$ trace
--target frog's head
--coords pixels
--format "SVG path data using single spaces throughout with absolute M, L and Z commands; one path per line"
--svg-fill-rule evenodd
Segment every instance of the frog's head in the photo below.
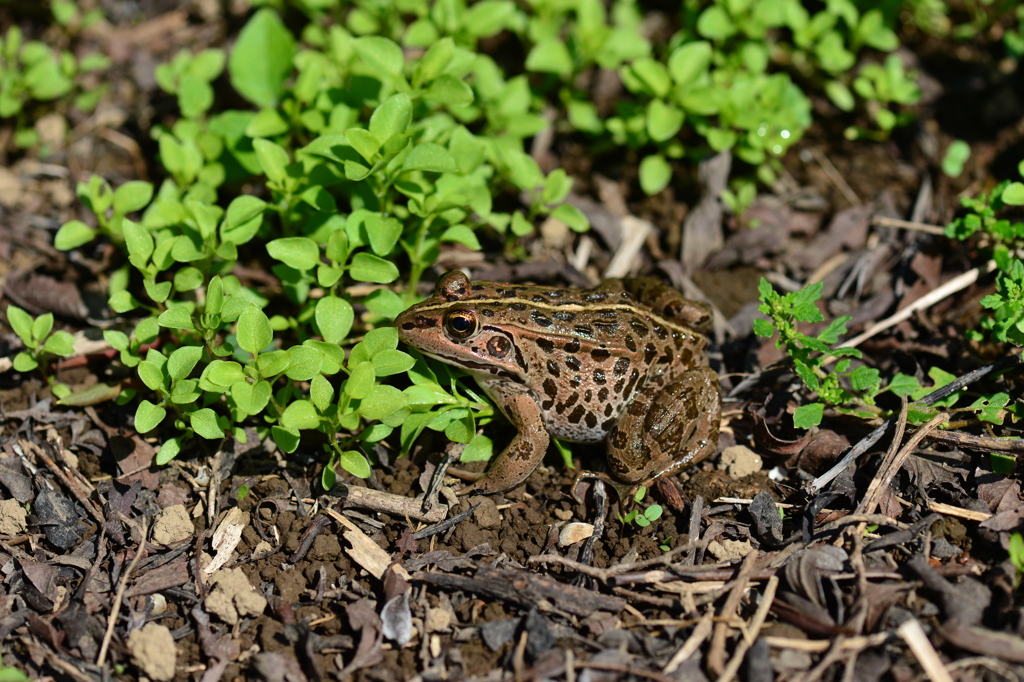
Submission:
M 476 292 L 464 272 L 454 271 L 446 274 L 439 280 L 433 296 L 401 313 L 396 320 L 399 336 L 403 342 L 428 356 L 460 368 L 476 376 L 489 379 L 496 376 L 519 383 L 525 383 L 526 362 L 520 353 L 508 328 L 489 322 L 496 317 L 502 302 Z

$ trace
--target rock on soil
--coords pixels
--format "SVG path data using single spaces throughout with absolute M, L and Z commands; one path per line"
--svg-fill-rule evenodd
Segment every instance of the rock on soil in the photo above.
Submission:
M 240 621 L 240 617 L 260 615 L 267 605 L 267 600 L 254 589 L 243 571 L 239 568 L 219 570 L 210 580 L 213 587 L 205 602 L 206 609 L 218 616 L 226 623 L 233 625 Z
M 153 541 L 163 545 L 167 545 L 191 538 L 194 532 L 194 526 L 184 505 L 177 504 L 167 507 L 158 513 L 154 522 L 152 537 Z
M 25 510 L 17 500 L 11 499 L 0 501 L 0 535 L 17 535 L 27 530 L 27 515 Z
M 718 468 L 727 472 L 731 478 L 738 479 L 757 472 L 761 470 L 763 463 L 761 457 L 744 445 L 735 445 L 725 449 L 719 459 Z
M 138 667 L 151 679 L 161 681 L 168 681 L 174 679 L 176 660 L 176 645 L 170 630 L 165 626 L 154 623 L 147 623 L 143 628 L 134 631 L 129 635 L 127 643 L 132 657 Z

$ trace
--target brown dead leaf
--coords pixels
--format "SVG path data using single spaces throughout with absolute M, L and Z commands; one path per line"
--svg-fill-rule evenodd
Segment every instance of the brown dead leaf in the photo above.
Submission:
M 5 282 L 4 294 L 17 305 L 35 315 L 39 315 L 50 312 L 65 319 L 83 321 L 87 319 L 89 312 L 82 298 L 78 285 L 72 282 L 60 281 L 48 276 L 24 270 L 12 273 Z

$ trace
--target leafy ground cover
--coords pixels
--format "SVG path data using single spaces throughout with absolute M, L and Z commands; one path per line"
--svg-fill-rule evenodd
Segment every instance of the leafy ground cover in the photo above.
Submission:
M 0 654 L 3 679 L 506 679 L 800 679 L 1018 678 L 1024 657 L 1018 587 L 1024 564 L 1024 506 L 1014 457 L 1021 452 L 1019 346 L 1024 340 L 1019 62 L 1024 49 L 1019 9 L 982 3 L 689 1 L 674 7 L 620 0 L 434 2 L 314 0 L 187 5 L 53 1 L 44 7 L 0 7 L 0 292 Z M 512 436 L 498 412 L 467 377 L 401 346 L 391 320 L 455 267 L 478 279 L 583 286 L 613 275 L 652 274 L 716 308 L 709 359 L 728 394 L 718 456 L 636 495 L 624 510 L 600 483 L 572 491 L 576 471 L 603 467 L 602 447 L 559 444 L 525 485 L 502 496 L 458 498 L 447 465 L 479 467 Z

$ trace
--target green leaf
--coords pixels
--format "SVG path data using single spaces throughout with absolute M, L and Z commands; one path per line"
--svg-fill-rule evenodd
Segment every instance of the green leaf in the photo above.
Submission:
M 406 132 L 412 120 L 412 101 L 408 94 L 402 93 L 397 93 L 388 98 L 375 110 L 370 119 L 369 130 L 377 140 L 384 144 L 392 137 Z
M 284 84 L 292 69 L 292 60 L 295 54 L 295 40 L 273 9 L 263 8 L 254 15 L 240 32 L 231 54 L 228 67 L 232 86 L 246 99 L 257 106 L 264 109 L 275 107 L 284 91 Z
M 451 62 L 456 50 L 455 43 L 451 37 L 446 37 L 433 43 L 424 55 L 418 60 L 415 71 L 414 84 L 416 88 L 425 83 L 429 83 L 441 75 Z
M 320 417 L 316 410 L 315 406 L 308 400 L 298 400 L 289 404 L 282 415 L 280 422 L 285 428 L 297 430 L 306 430 L 317 429 L 320 425 Z
M 13 368 L 18 372 L 28 372 L 36 369 L 39 365 L 35 358 L 29 353 L 22 351 L 17 354 L 12 364 Z
M 263 109 L 254 116 L 246 128 L 245 135 L 251 138 L 267 138 L 285 134 L 289 131 L 289 124 L 276 109 Z
M 291 237 L 272 240 L 266 244 L 267 254 L 291 267 L 301 271 L 310 270 L 320 263 L 320 252 L 317 243 L 306 237 Z
M 424 94 L 426 100 L 442 104 L 449 109 L 469 105 L 474 101 L 474 94 L 472 89 L 467 83 L 448 74 L 444 74 L 432 82 Z
M 572 58 L 564 41 L 556 36 L 542 40 L 533 46 L 526 59 L 525 67 L 528 71 L 546 73 L 552 73 L 567 78 L 572 74 L 573 67 Z
M 323 412 L 327 410 L 334 396 L 334 390 L 329 381 L 318 373 L 311 381 L 310 390 L 310 398 L 318 411 Z
M 352 45 L 358 55 L 373 71 L 387 76 L 394 77 L 401 74 L 404 62 L 402 50 L 398 45 L 389 39 L 377 36 L 360 37 L 353 41 Z
M 403 164 L 403 170 L 417 170 L 447 173 L 459 173 L 459 168 L 452 154 L 446 149 L 434 143 L 424 143 L 414 146 L 408 153 Z
M 152 390 L 156 391 L 164 388 L 164 381 L 165 377 L 162 368 L 150 360 L 140 362 L 136 369 L 140 378 L 145 385 Z
M 372 249 L 376 255 L 384 257 L 390 254 L 402 233 L 402 223 L 393 216 L 385 216 L 379 213 L 373 213 L 366 216 L 365 229 Z
M 670 182 L 672 173 L 670 165 L 663 155 L 653 154 L 646 157 L 641 161 L 639 171 L 639 179 L 642 190 L 649 196 L 657 194 L 666 188 Z
M 354 318 L 354 312 L 350 303 L 346 300 L 337 296 L 329 295 L 319 300 L 316 305 L 315 316 L 316 323 L 325 341 L 337 344 L 344 340 L 351 329 Z
M 181 437 L 176 437 L 164 442 L 161 446 L 155 457 L 155 463 L 159 466 L 165 465 L 174 459 L 181 452 Z
M 368 419 L 379 420 L 383 419 L 394 412 L 405 407 L 405 395 L 395 387 L 386 385 L 374 385 L 367 396 L 361 400 L 358 411 L 361 415 Z
M 589 222 L 585 215 L 575 206 L 567 203 L 563 203 L 558 206 L 551 212 L 551 216 L 565 223 L 575 232 L 584 232 L 588 230 L 590 226 Z
M 1017 206 L 1024 205 L 1024 183 L 1018 182 L 1012 182 L 1002 191 L 1001 199 L 1006 205 Z
M 381 142 L 375 135 L 366 129 L 358 128 L 350 128 L 345 134 L 349 144 L 369 163 L 375 162 L 381 147 Z
M 10 304 L 7 309 L 7 319 L 13 330 L 26 346 L 34 349 L 36 346 L 32 333 L 34 322 L 30 314 L 18 307 Z
M 268 347 L 273 342 L 273 332 L 267 315 L 259 308 L 255 306 L 248 306 L 240 316 L 238 321 L 236 335 L 239 347 L 255 356 Z
M 281 450 L 286 453 L 291 453 L 295 451 L 300 443 L 301 437 L 298 431 L 290 430 L 276 425 L 270 430 L 274 441 Z
M 673 79 L 677 85 L 687 85 L 698 80 L 702 76 L 706 75 L 711 64 L 712 52 L 711 44 L 705 41 L 696 41 L 685 44 L 674 50 L 668 61 L 668 69 Z
M 88 243 L 92 241 L 97 235 L 97 231 L 89 227 L 80 220 L 72 220 L 62 225 L 56 235 L 54 241 L 54 247 L 62 251 L 68 251 Z
M 190 311 L 185 305 L 175 305 L 160 314 L 157 320 L 160 325 L 164 327 L 188 330 L 195 330 Z
M 438 240 L 442 242 L 453 242 L 461 244 L 474 251 L 480 251 L 481 247 L 480 243 L 472 229 L 465 225 L 460 224 L 448 227 Z
M 52 313 L 45 313 L 34 320 L 32 327 L 32 338 L 34 342 L 38 344 L 45 339 L 52 329 L 54 321 L 54 317 Z
M 65 357 L 72 355 L 74 352 L 74 337 L 66 331 L 58 330 L 51 335 L 46 341 L 43 346 L 43 351 Z
M 286 169 L 289 163 L 288 155 L 284 148 L 271 141 L 263 139 L 253 140 L 253 146 L 260 166 L 269 181 L 280 184 L 288 178 Z
M 203 350 L 203 346 L 184 346 L 172 352 L 168 358 L 166 369 L 168 376 L 174 381 L 185 379 L 192 371 L 202 356 Z
M 196 434 L 203 438 L 212 440 L 219 439 L 224 437 L 224 433 L 218 423 L 216 412 L 209 408 L 203 408 L 188 414 L 189 423 Z
M 646 119 L 648 135 L 656 142 L 663 142 L 672 138 L 681 130 L 685 117 L 684 111 L 676 106 L 668 104 L 660 99 L 653 99 L 648 107 Z
M 309 346 L 301 345 L 288 348 L 289 364 L 285 376 L 296 381 L 308 381 L 319 373 L 324 361 L 324 356 L 320 351 Z
M 147 400 L 142 400 L 138 405 L 135 416 L 135 428 L 138 433 L 147 433 L 157 427 L 163 420 L 166 415 L 166 409 L 156 405 Z
M 410 355 L 404 352 L 397 350 L 383 350 L 373 355 L 371 360 L 377 377 L 388 376 L 404 372 L 412 368 L 415 363 L 415 359 Z
M 753 322 L 753 330 L 756 335 L 760 337 L 769 338 L 774 335 L 775 330 L 771 323 L 767 320 L 756 318 Z
M 113 207 L 115 215 L 122 215 L 141 210 L 147 206 L 153 197 L 154 188 L 151 183 L 140 181 L 132 181 L 122 184 L 113 194 Z
M 801 406 L 794 410 L 793 419 L 794 427 L 802 429 L 808 429 L 819 424 L 823 416 L 824 403 L 812 403 L 807 405 Z
M 344 392 L 353 398 L 360 399 L 364 398 L 369 394 L 373 387 L 375 382 L 375 371 L 371 361 L 364 361 L 353 367 L 349 376 L 344 385 Z
M 396 280 L 399 275 L 398 267 L 392 262 L 365 252 L 359 252 L 354 255 L 350 267 L 350 273 L 353 278 L 360 281 L 378 283 L 389 283 Z
M 351 450 L 343 451 L 339 456 L 339 463 L 342 468 L 355 476 L 362 478 L 368 478 L 372 475 L 372 471 L 366 458 L 358 451 Z
M 231 395 L 239 409 L 249 415 L 256 415 L 262 412 L 270 400 L 272 392 L 270 383 L 264 380 L 260 380 L 251 383 L 243 379 L 234 383 L 231 387 Z
M 465 463 L 477 461 L 489 461 L 493 454 L 493 443 L 490 438 L 480 434 L 475 434 L 464 449 L 460 457 L 459 461 Z
M 259 198 L 248 195 L 241 195 L 232 200 L 228 207 L 221 225 L 221 236 L 222 240 L 238 245 L 245 244 L 255 235 L 262 223 L 262 216 L 267 207 L 267 203 Z

